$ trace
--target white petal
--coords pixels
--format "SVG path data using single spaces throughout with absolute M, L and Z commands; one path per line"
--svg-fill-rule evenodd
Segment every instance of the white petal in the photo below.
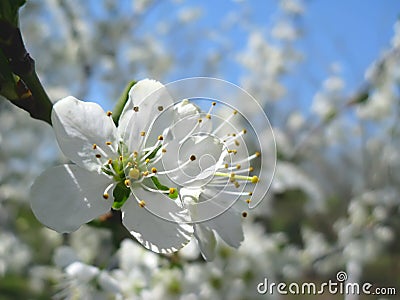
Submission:
M 212 230 L 208 227 L 200 223 L 201 224 L 196 224 L 194 227 L 194 237 L 195 235 L 197 241 L 200 248 L 201 253 L 205 260 L 210 261 L 212 261 L 215 257 L 215 253 L 216 241 L 215 236 Z
M 106 162 L 108 156 L 116 157 L 116 153 L 112 148 L 116 149 L 117 144 L 116 133 L 116 128 L 111 118 L 103 110 L 98 104 L 89 102 L 84 102 L 70 96 L 60 100 L 53 106 L 52 117 L 52 124 L 60 147 L 64 154 L 72 161 L 78 165 L 91 171 L 99 171 L 100 167 Z M 102 159 L 96 158 L 96 154 L 102 154 Z M 111 142 L 113 147 L 106 145 L 106 142 Z M 98 149 L 93 149 L 93 144 L 97 145 Z
M 137 199 L 146 201 L 145 207 L 140 207 L 137 200 L 132 197 L 126 202 L 122 208 L 122 212 L 123 224 L 138 241 L 146 248 L 158 253 L 168 253 L 177 251 L 189 242 L 193 231 L 192 226 L 185 223 L 189 221 L 188 212 L 177 205 L 178 200 L 175 201 L 159 193 L 150 192 L 135 188 L 134 192 Z M 166 220 L 162 217 L 168 217 L 169 220 Z M 156 213 L 162 216 L 161 217 L 155 214 Z
M 152 145 L 157 138 L 157 136 L 162 134 L 164 130 L 172 121 L 172 106 L 173 102 L 166 89 L 160 82 L 153 80 L 146 79 L 140 81 L 133 86 L 129 93 L 129 98 L 120 117 L 118 129 L 119 134 L 128 145 L 129 151 L 139 151 L 138 147 L 143 139 L 150 139 Z M 149 136 L 150 126 L 156 119 L 151 136 Z M 143 131 L 147 134 L 143 138 L 139 133 Z M 134 110 L 135 106 L 137 111 Z
M 207 226 L 212 229 L 231 247 L 238 248 L 244 239 L 240 213 L 236 212 L 234 208 L 229 208 L 228 210 L 214 218 L 201 224 L 204 226 Z
M 111 197 L 106 201 L 102 196 L 105 189 L 110 182 L 109 178 L 94 172 L 90 172 L 75 165 L 62 165 L 47 170 L 36 179 L 31 189 L 31 204 L 32 210 L 37 219 L 45 225 L 61 233 L 72 232 L 79 228 L 82 224 L 86 223 L 110 210 L 112 202 Z

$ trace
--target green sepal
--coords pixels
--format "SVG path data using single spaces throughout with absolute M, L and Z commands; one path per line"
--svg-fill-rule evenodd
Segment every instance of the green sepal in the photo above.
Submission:
M 146 157 L 151 160 L 152 159 L 156 156 L 157 152 L 159 151 L 162 146 L 163 145 L 160 145 L 150 153 L 151 154 Z M 148 153 L 147 151 L 146 154 Z
M 113 193 L 114 201 L 113 205 L 112 206 L 113 209 L 119 210 L 127 200 L 129 197 L 131 192 L 130 188 L 125 185 L 124 182 L 119 182 L 114 189 Z
M 150 178 L 154 184 L 157 188 L 159 190 L 166 191 L 170 189 L 168 187 L 161 184 L 157 177 L 154 176 Z M 176 199 L 178 196 L 178 189 L 175 189 L 175 192 L 171 194 L 168 194 L 169 198 L 174 199 Z

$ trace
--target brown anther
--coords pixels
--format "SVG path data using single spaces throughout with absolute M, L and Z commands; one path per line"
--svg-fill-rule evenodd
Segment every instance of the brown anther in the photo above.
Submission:
M 246 203 L 248 203 L 248 205 L 251 201 L 251 199 L 249 197 L 247 200 L 246 198 Z
M 235 181 L 234 184 L 235 188 L 239 188 L 240 186 L 239 182 Z
M 95 157 L 97 158 L 101 158 L 101 155 L 100 154 L 96 154 Z
M 108 199 L 109 198 L 109 194 L 108 193 L 104 193 L 103 196 L 104 199 Z
M 134 106 L 133 109 L 136 113 L 137 112 L 139 111 L 139 107 L 138 106 Z
M 112 142 L 108 141 L 107 140 L 106 145 L 110 146 L 111 144 L 112 146 Z
M 107 161 L 107 164 L 111 165 L 113 161 L 114 160 L 110 159 Z
M 248 132 L 246 131 L 248 130 L 244 129 L 242 130 L 243 134 L 246 134 Z
M 262 154 L 261 153 L 257 151 L 256 153 L 255 151 L 255 156 L 258 157 Z
M 249 172 L 255 171 L 254 170 L 254 169 L 251 165 L 249 168 Z
M 164 107 L 163 109 L 163 106 L 158 106 L 158 110 L 161 111 L 163 111 Z
M 146 204 L 144 200 L 141 200 L 138 202 L 139 206 L 143 208 Z
M 211 119 L 211 115 L 209 114 L 207 114 L 206 117 L 207 119 Z
M 248 214 L 246 214 L 248 213 L 244 211 L 243 213 L 242 211 L 242 217 L 246 218 Z
M 154 166 L 151 170 L 152 173 L 157 173 L 157 170 Z
M 249 192 L 248 195 L 251 196 L 254 194 L 251 192 Z
M 123 159 L 123 157 L 121 156 L 119 156 L 119 160 L 122 161 Z
M 140 134 L 142 137 L 145 136 L 145 132 L 143 131 L 141 131 Z
M 166 153 L 167 151 L 164 147 L 162 150 L 162 153 Z
M 239 165 L 238 163 L 236 166 L 236 169 L 240 169 L 241 167 L 240 163 Z
M 202 119 L 198 119 L 198 123 L 201 123 L 202 121 Z
M 216 102 L 212 102 L 212 106 L 215 106 L 216 104 Z
M 234 142 L 236 146 L 239 146 L 240 144 L 238 140 L 235 140 Z
M 162 141 L 163 140 L 163 136 L 161 135 L 159 135 L 158 138 L 159 141 Z
M 239 112 L 236 110 L 234 110 L 233 113 L 235 115 Z
M 97 149 L 97 144 L 93 144 L 92 147 L 92 149 L 95 149 L 93 150 Z
M 111 111 L 107 111 L 106 115 L 107 113 L 107 116 L 111 116 L 112 114 L 112 112 Z
M 136 151 L 134 152 L 133 153 L 134 157 L 137 157 L 138 156 L 138 152 Z
M 196 156 L 195 155 L 191 155 L 190 158 L 191 162 L 192 161 L 196 160 Z
M 124 182 L 125 186 L 128 187 L 130 186 L 130 180 L 126 179 Z
M 236 135 L 236 133 L 232 133 L 232 136 L 235 137 Z

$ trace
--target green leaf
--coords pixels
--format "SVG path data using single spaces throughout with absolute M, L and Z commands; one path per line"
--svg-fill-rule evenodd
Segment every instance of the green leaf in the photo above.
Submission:
M 161 184 L 157 177 L 154 176 L 150 178 L 154 184 L 157 188 L 159 190 L 166 191 L 170 189 L 168 187 Z M 172 199 L 176 199 L 178 196 L 178 189 L 175 188 L 175 189 L 174 193 L 167 195 Z
M 123 182 L 119 182 L 114 189 L 113 193 L 114 201 L 112 208 L 119 210 L 127 200 L 129 198 L 130 194 L 131 191 L 129 187 L 126 186 Z

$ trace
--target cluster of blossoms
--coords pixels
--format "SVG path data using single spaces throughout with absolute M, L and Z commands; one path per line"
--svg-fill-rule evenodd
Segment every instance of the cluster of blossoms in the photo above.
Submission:
M 52 122 L 58 143 L 63 152 L 74 164 L 66 164 L 49 169 L 36 179 L 32 187 L 31 207 L 36 217 L 45 225 L 59 232 L 71 232 L 97 217 L 107 214 L 111 208 L 122 210 L 122 223 L 142 245 L 156 253 L 167 253 L 177 251 L 189 242 L 192 235 L 196 237 L 203 255 L 207 259 L 212 259 L 216 242 L 214 231 L 230 246 L 237 248 L 243 239 L 241 221 L 248 214 L 244 209 L 251 200 L 251 187 L 258 183 L 258 176 L 249 174 L 255 170 L 249 163 L 260 156 L 259 152 L 247 156 L 241 153 L 240 138 L 246 133 L 246 129 L 219 136 L 225 124 L 212 128 L 212 109 L 218 104 L 214 101 L 207 112 L 201 112 L 199 108 L 187 100 L 174 104 L 165 87 L 158 82 L 144 79 L 133 86 L 116 128 L 110 112 L 104 112 L 99 105 L 80 101 L 72 97 L 65 98 L 55 103 L 52 115 Z M 239 113 L 233 110 L 231 116 Z

